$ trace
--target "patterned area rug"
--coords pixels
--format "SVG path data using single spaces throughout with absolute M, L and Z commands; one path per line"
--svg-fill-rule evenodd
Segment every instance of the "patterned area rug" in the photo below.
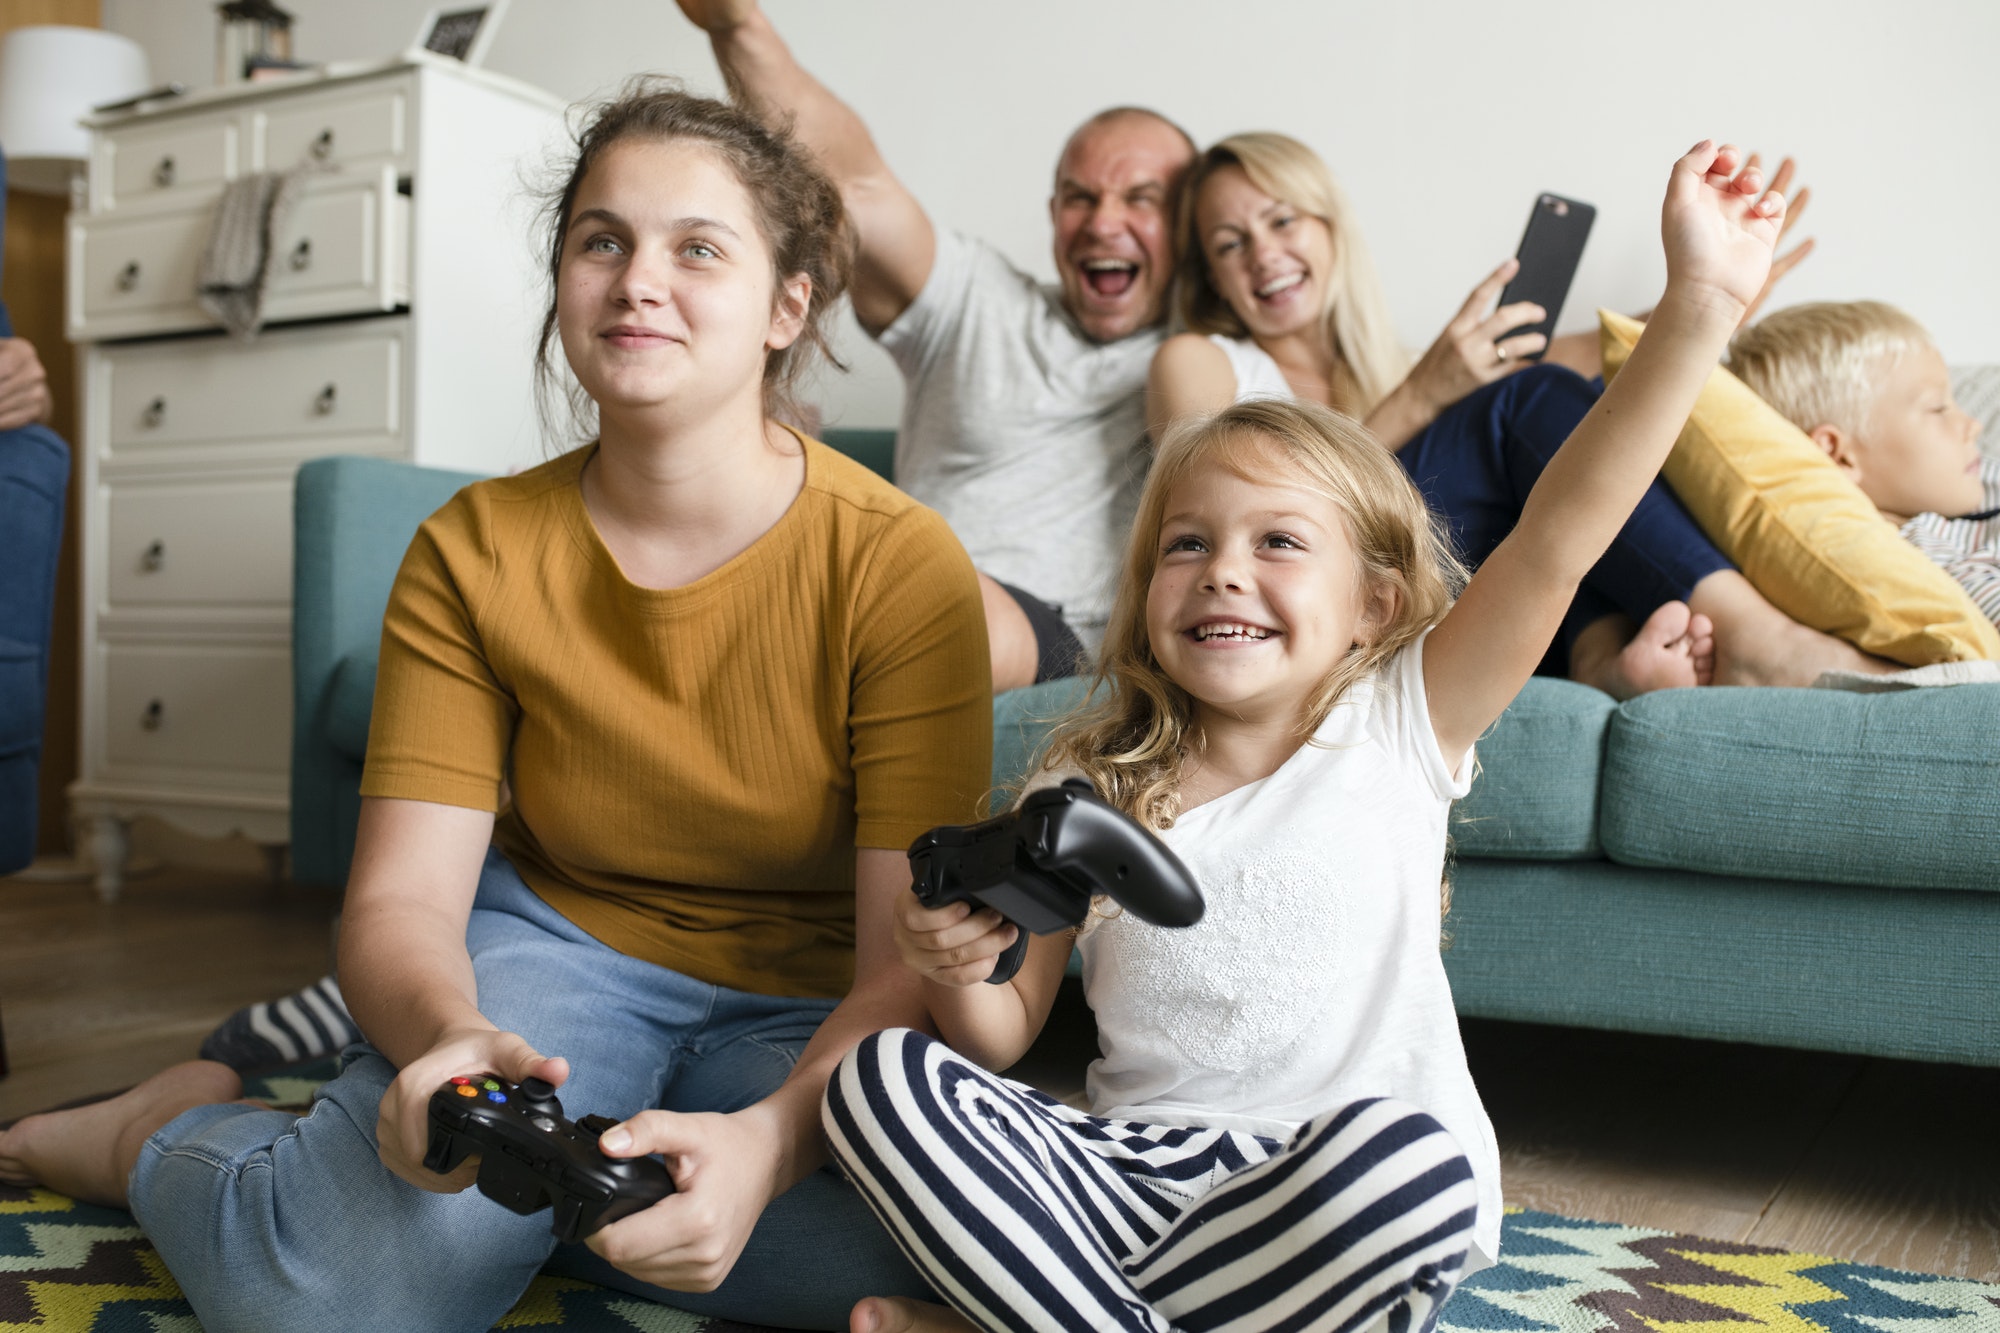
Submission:
M 1515 1209 L 1503 1221 L 1502 1262 L 1468 1280 L 1443 1311 L 1439 1333 L 1899 1333 L 2000 1333 L 2000 1285 L 1902 1272 L 1807 1254 Z M 200 1333 L 199 1325 L 166 1267 L 126 1213 L 78 1203 L 52 1192 L 0 1186 L 0 1333 Z M 520 1333 L 760 1333 L 747 1325 L 701 1318 L 587 1283 L 543 1276 L 495 1328 Z M 262 1080 L 249 1094 L 280 1104 L 304 1104 L 329 1068 Z
M 1817 1333 L 2000 1333 L 2000 1285 L 1959 1278 L 1921 1275 L 1798 1252 L 1718 1241 L 1652 1229 L 1578 1220 L 1518 1209 L 1504 1218 L 1501 1263 L 1468 1279 L 1447 1305 L 1439 1322 L 1440 1333 Z

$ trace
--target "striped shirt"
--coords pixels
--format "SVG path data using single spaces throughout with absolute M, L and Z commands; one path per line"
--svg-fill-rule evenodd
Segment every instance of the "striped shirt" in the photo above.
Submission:
M 1899 527 L 1900 534 L 1951 575 L 1964 589 L 1987 617 L 2000 625 L 2000 457 L 1983 460 L 1980 474 L 1984 489 L 1984 506 L 1980 512 L 1953 519 L 1932 512 L 1918 515 Z

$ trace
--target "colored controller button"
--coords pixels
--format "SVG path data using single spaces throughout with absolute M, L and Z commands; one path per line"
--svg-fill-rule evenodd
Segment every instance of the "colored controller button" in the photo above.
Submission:
M 471 1086 L 461 1085 L 455 1089 L 457 1094 L 464 1097 L 476 1097 L 479 1095 L 477 1090 Z
M 487 1099 L 493 1103 L 503 1104 L 508 1100 L 505 1094 L 497 1091 L 491 1091 L 487 1093 Z
M 470 1084 L 473 1080 L 464 1076 L 455 1076 L 448 1081 L 453 1085 L 461 1086 Z
M 497 1092 L 500 1088 L 500 1084 L 492 1079 L 488 1079 L 483 1081 L 480 1085 L 486 1092 Z

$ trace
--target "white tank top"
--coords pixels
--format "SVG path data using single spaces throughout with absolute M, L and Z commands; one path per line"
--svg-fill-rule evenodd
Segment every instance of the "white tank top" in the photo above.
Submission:
M 1212 333 L 1208 338 L 1225 353 L 1235 374 L 1237 384 L 1235 401 L 1239 402 L 1254 398 L 1292 399 L 1295 395 L 1275 360 L 1251 339 L 1238 339 Z

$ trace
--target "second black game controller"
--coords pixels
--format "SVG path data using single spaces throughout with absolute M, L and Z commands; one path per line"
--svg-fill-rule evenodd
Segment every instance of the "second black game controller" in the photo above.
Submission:
M 563 1243 L 575 1241 L 674 1192 L 673 1182 L 664 1164 L 654 1157 L 612 1158 L 599 1149 L 598 1136 L 618 1122 L 595 1114 L 573 1123 L 567 1119 L 550 1083 L 530 1078 L 518 1085 L 491 1076 L 455 1077 L 433 1094 L 429 1106 L 429 1139 L 423 1165 L 434 1173 L 449 1174 L 476 1152 L 480 1157 L 476 1185 L 484 1195 L 525 1216 L 545 1207 L 553 1207 L 552 1232 Z
M 1087 779 L 1074 778 L 1031 793 L 1010 813 L 972 825 L 938 827 L 920 836 L 908 849 L 915 893 L 931 909 L 964 899 L 992 909 L 1021 928 L 1017 940 L 1000 955 L 988 980 L 996 984 L 1009 980 L 1021 966 L 1030 933 L 1043 935 L 1082 924 L 1096 895 L 1108 896 L 1145 922 L 1180 928 L 1199 922 L 1205 905 L 1192 873 L 1171 849 L 1136 821 L 1100 798 Z

